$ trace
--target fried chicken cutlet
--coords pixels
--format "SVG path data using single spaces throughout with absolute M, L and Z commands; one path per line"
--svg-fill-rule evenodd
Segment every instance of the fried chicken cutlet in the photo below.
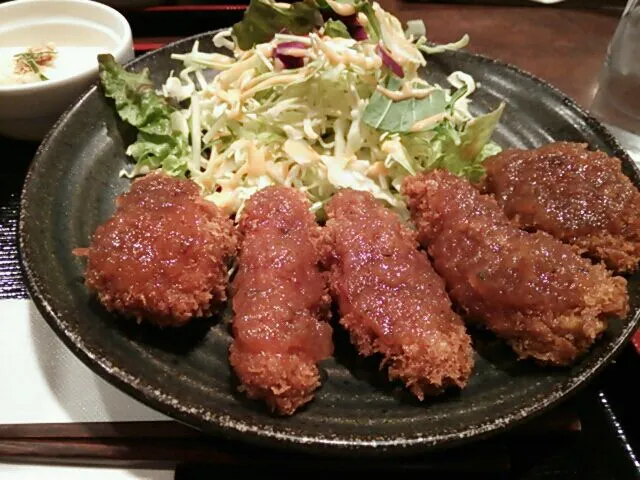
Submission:
M 613 277 L 603 264 L 594 265 L 574 252 L 572 248 L 544 232 L 531 233 L 518 229 L 506 216 L 492 197 L 483 195 L 466 180 L 443 170 L 435 170 L 405 179 L 403 190 L 413 219 L 418 229 L 420 242 L 428 250 L 437 272 L 445 279 L 450 297 L 474 320 L 482 324 L 509 343 L 521 358 L 531 357 L 543 363 L 567 365 L 588 349 L 607 326 L 607 315 L 625 316 L 628 310 L 628 297 L 625 278 Z
M 622 172 L 620 160 L 599 151 L 589 151 L 586 144 L 563 142 L 558 142 L 529 150 L 509 149 L 489 158 L 484 162 L 486 173 L 483 183 L 483 191 L 494 194 L 498 202 L 508 217 L 516 221 L 521 228 L 542 230 L 569 244 L 576 246 L 578 251 L 604 261 L 609 268 L 622 272 L 635 270 L 640 260 L 640 193 L 627 176 Z
M 321 384 L 317 362 L 333 354 L 332 331 L 328 321 L 330 314 L 330 301 L 325 276 L 320 269 L 320 229 L 309 209 L 310 205 L 301 193 L 291 188 L 280 186 L 263 188 L 248 199 L 239 223 L 241 242 L 237 273 L 232 285 L 234 318 L 232 328 L 234 340 L 230 348 L 230 362 L 242 384 L 241 388 L 250 398 L 263 400 L 272 410 L 284 415 L 290 415 L 313 398 L 314 392 Z
M 153 172 L 133 182 L 130 191 L 116 198 L 116 210 L 113 216 L 97 228 L 93 235 L 89 248 L 75 249 L 77 255 L 86 256 L 85 284 L 91 291 L 95 291 L 100 301 L 107 309 L 141 321 L 145 319 L 161 327 L 184 325 L 193 318 L 211 315 L 216 307 L 226 300 L 228 277 L 227 263 L 236 252 L 236 240 L 232 222 L 214 205 L 202 199 L 196 184 L 189 180 L 175 178 L 159 172 Z
M 400 221 L 399 217 L 379 203 L 370 193 L 345 189 L 337 192 L 326 206 L 327 220 L 325 231 L 328 250 L 326 262 L 330 272 L 330 290 L 338 305 L 342 324 L 349 333 L 352 342 L 361 355 L 368 356 L 378 353 L 382 355 L 382 364 L 387 366 L 390 379 L 399 379 L 421 401 L 426 395 L 437 394 L 449 387 L 464 387 L 471 373 L 474 361 L 471 340 L 460 317 L 452 311 L 443 280 L 435 273 L 427 257 L 420 250 L 414 233 Z

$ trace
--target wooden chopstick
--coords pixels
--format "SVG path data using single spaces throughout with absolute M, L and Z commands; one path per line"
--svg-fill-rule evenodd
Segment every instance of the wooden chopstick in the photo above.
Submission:
M 302 469 L 317 465 L 333 469 L 338 461 L 346 469 L 355 467 L 353 462 L 333 459 L 330 465 L 315 457 L 256 448 L 217 437 L 213 437 L 174 421 L 149 421 L 145 422 L 116 422 L 33 424 L 0 425 L 0 461 L 95 466 L 162 468 L 172 468 L 181 464 L 231 465 L 257 469 L 279 468 L 285 463 L 289 469 Z M 450 471 L 460 473 L 468 472 L 503 473 L 510 470 L 510 454 L 507 444 L 546 435 L 552 437 L 561 434 L 574 434 L 581 431 L 580 420 L 572 407 L 568 405 L 559 407 L 507 433 L 486 441 L 399 461 L 405 470 Z M 377 461 L 384 468 L 384 460 L 367 460 L 358 467 L 374 468 Z
M 88 439 L 100 438 L 104 439 L 117 438 L 158 438 L 176 439 L 209 438 L 206 434 L 174 421 L 152 421 L 134 422 L 104 422 L 70 423 L 14 424 L 0 425 L 0 440 L 5 439 Z M 515 436 L 540 435 L 565 432 L 578 432 L 582 429 L 579 417 L 570 406 L 561 406 L 513 430 L 510 434 Z
M 407 470 L 425 469 L 442 471 L 491 473 L 508 471 L 510 467 L 509 451 L 503 443 L 486 442 L 470 447 L 448 450 L 440 453 L 390 461 L 381 454 L 380 459 L 370 460 L 317 457 L 270 450 L 258 450 L 243 445 L 231 452 L 217 448 L 212 442 L 192 439 L 165 439 L 73 440 L 27 439 L 21 440 L 0 440 L 0 461 L 49 464 L 118 466 L 156 468 L 172 468 L 180 464 L 234 465 L 255 469 L 276 467 L 280 470 L 306 470 L 310 467 L 352 469 L 378 469 L 393 464 Z
M 16 424 L 0 425 L 0 439 L 51 439 L 64 438 L 68 439 L 119 438 L 203 438 L 205 434 L 177 422 L 169 421 L 149 421 L 139 422 L 134 421 L 130 422 L 103 422 L 81 423 L 53 423 L 31 424 Z
M 0 460 L 25 462 L 42 461 L 50 464 L 50 460 L 56 460 L 60 463 L 87 464 L 101 464 L 112 461 L 136 462 L 147 465 L 152 464 L 159 467 L 176 464 L 180 462 L 195 462 L 210 461 L 216 463 L 237 463 L 238 458 L 227 453 L 217 450 L 211 442 L 206 442 L 181 439 L 150 439 L 96 439 L 92 440 L 66 439 L 42 439 L 0 440 Z

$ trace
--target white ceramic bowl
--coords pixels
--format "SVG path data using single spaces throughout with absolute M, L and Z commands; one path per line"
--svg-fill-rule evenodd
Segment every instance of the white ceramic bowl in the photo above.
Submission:
M 102 3 L 89 0 L 15 0 L 0 5 L 0 61 L 10 58 L 17 49 L 23 50 L 52 42 L 58 51 L 56 63 L 48 80 L 32 83 L 14 84 L 0 84 L 0 135 L 21 139 L 38 141 L 43 137 L 59 117 L 97 79 L 98 66 L 97 53 L 110 53 L 122 64 L 134 58 L 131 28 L 125 18 L 116 10 Z

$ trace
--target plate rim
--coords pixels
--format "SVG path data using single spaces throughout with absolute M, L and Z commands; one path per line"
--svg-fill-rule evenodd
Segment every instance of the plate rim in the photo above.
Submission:
M 252 428 L 241 419 L 221 420 L 221 415 L 210 421 L 189 414 L 179 406 L 162 400 L 163 394 L 146 382 L 141 386 L 129 372 L 110 366 L 101 358 L 80 338 L 73 339 L 62 325 L 59 313 L 54 311 L 47 298 L 48 294 L 42 288 L 27 255 L 29 238 L 25 231 L 30 185 L 39 165 L 39 160 L 77 108 L 100 88 L 98 79 L 67 108 L 43 138 L 29 166 L 21 192 L 18 228 L 18 252 L 22 273 L 30 297 L 40 314 L 69 350 L 96 374 L 113 386 L 136 400 L 176 421 L 207 433 L 258 446 L 292 450 L 302 453 L 345 456 L 374 456 L 383 451 L 387 454 L 404 455 L 451 448 L 480 440 L 511 429 L 531 420 L 568 399 L 586 387 L 618 356 L 640 324 L 640 307 L 634 314 L 600 360 L 578 375 L 568 378 L 562 388 L 553 389 L 541 402 L 514 408 L 511 415 L 479 422 L 466 426 L 464 432 L 426 435 L 415 434 L 383 440 L 334 439 L 314 435 L 306 438 L 275 430 L 269 431 Z M 630 165 L 636 177 L 640 178 L 640 170 L 607 127 L 555 86 L 531 73 L 512 64 L 478 53 L 462 50 L 437 55 L 460 55 L 474 58 L 485 64 L 496 65 L 535 82 L 555 96 L 580 116 L 612 149 L 621 162 Z M 220 28 L 183 37 L 143 54 L 123 65 L 127 70 L 147 59 L 161 54 L 166 50 L 210 36 L 226 28 Z

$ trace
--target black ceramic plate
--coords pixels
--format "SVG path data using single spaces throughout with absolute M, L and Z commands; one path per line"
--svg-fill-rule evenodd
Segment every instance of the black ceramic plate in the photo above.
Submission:
M 322 453 L 405 453 L 466 442 L 511 427 L 559 402 L 586 382 L 614 356 L 630 336 L 638 319 L 640 276 L 630 277 L 631 317 L 613 321 L 604 336 L 583 359 L 570 369 L 543 369 L 517 360 L 505 345 L 490 335 L 473 332 L 477 356 L 474 376 L 465 390 L 418 404 L 397 385 L 388 383 L 374 362 L 359 358 L 338 329 L 336 336 L 336 355 L 321 364 L 325 381 L 313 402 L 290 418 L 272 417 L 260 403 L 249 401 L 239 394 L 226 356 L 230 338 L 227 324 L 219 318 L 198 322 L 182 330 L 162 332 L 122 320 L 104 311 L 83 286 L 83 261 L 71 255 L 74 247 L 86 246 L 94 229 L 112 214 L 114 197 L 128 188 L 129 182 L 117 175 L 128 161 L 124 150 L 135 134 L 119 122 L 110 102 L 94 87 L 62 117 L 38 150 L 27 177 L 21 204 L 20 243 L 24 269 L 32 297 L 45 319 L 73 352 L 102 377 L 151 407 L 201 430 L 261 444 Z M 554 140 L 581 141 L 622 158 L 626 173 L 639 185 L 639 174 L 628 157 L 600 125 L 550 86 L 512 67 L 484 58 L 460 52 L 431 57 L 428 76 L 442 82 L 451 71 L 462 70 L 472 74 L 482 85 L 473 97 L 475 113 L 495 108 L 502 99 L 508 104 L 495 138 L 502 146 L 534 147 Z M 129 66 L 136 71 L 148 66 L 158 85 L 178 63 L 170 59 L 170 53 L 189 51 L 195 36 L 137 59 Z M 213 49 L 210 33 L 198 36 L 203 48 Z

